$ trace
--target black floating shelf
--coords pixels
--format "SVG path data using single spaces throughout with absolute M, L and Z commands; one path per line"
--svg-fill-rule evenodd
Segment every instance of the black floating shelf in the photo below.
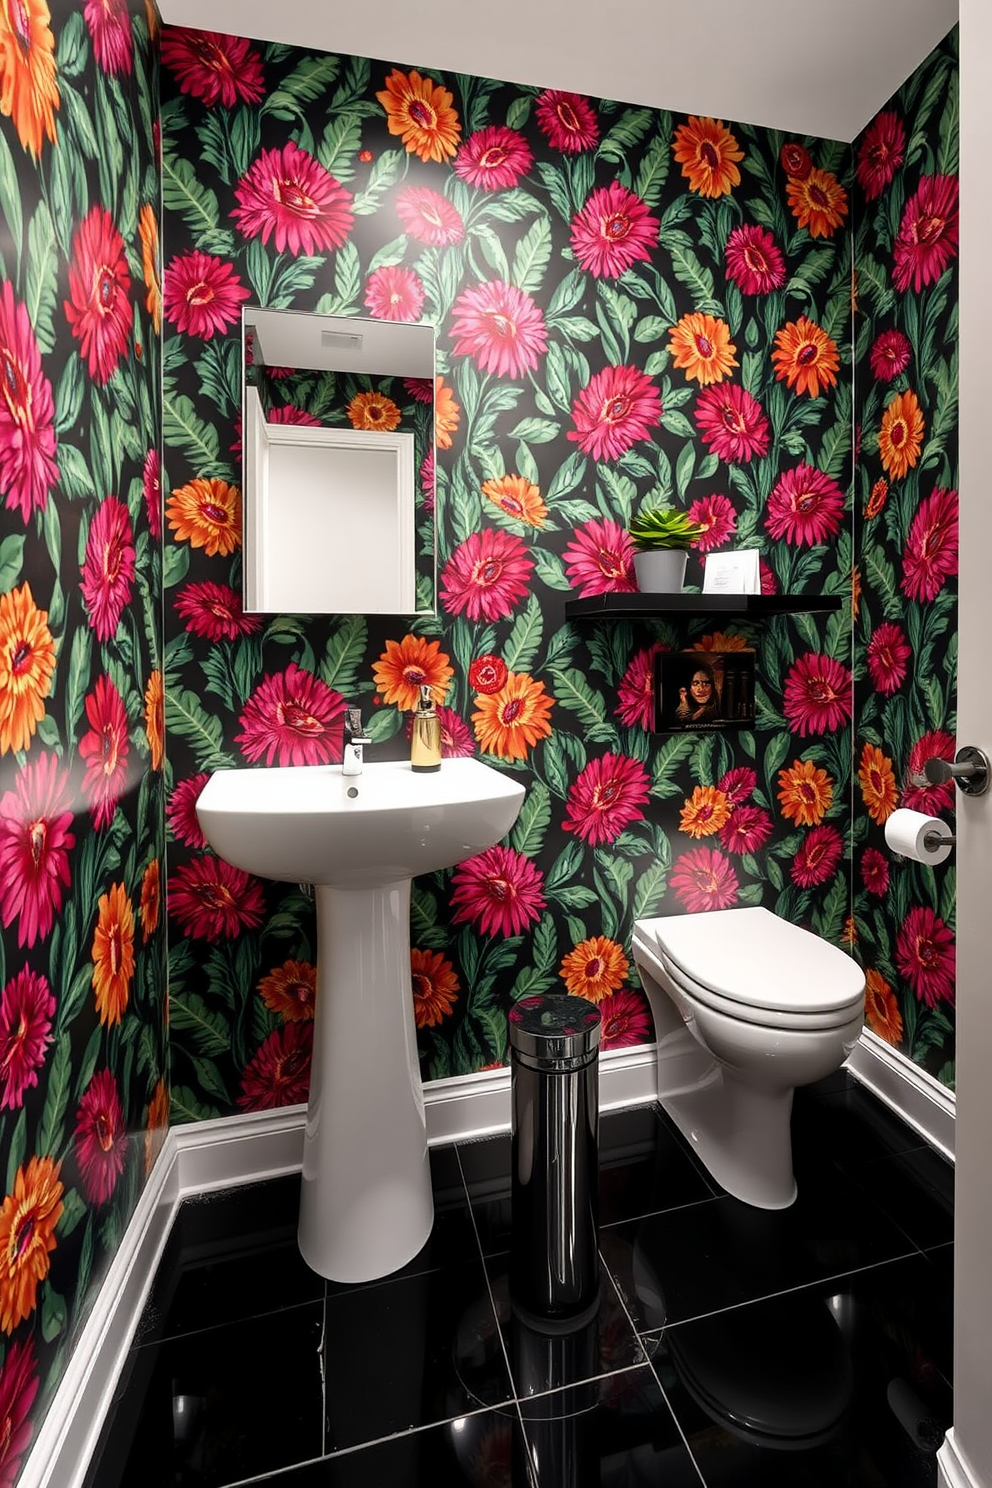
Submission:
M 603 619 L 647 618 L 675 615 L 704 616 L 714 614 L 759 618 L 783 614 L 836 612 L 841 608 L 842 596 L 794 595 L 750 595 L 689 593 L 655 594 L 638 592 L 603 594 L 584 599 L 574 599 L 565 601 L 565 616 L 570 619 L 590 618 Z

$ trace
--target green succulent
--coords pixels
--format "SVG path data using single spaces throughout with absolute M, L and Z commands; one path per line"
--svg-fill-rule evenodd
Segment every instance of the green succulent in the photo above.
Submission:
M 688 549 L 694 540 L 704 532 L 704 527 L 692 521 L 684 511 L 669 507 L 656 507 L 642 511 L 632 518 L 628 530 L 635 547 L 639 552 L 657 549 Z

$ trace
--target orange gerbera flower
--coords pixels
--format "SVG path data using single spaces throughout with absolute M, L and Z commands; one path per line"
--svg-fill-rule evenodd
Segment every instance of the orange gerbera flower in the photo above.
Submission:
M 832 173 L 813 167 L 803 179 L 789 178 L 786 189 L 790 208 L 800 228 L 806 227 L 813 238 L 831 236 L 841 224 L 848 211 L 847 193 Z
M 509 672 L 503 686 L 495 693 L 475 696 L 476 711 L 471 715 L 476 737 L 483 751 L 507 760 L 524 759 L 528 749 L 553 732 L 548 716 L 555 700 L 547 694 L 544 685 L 527 674 Z
M 903 478 L 917 463 L 921 452 L 925 423 L 916 394 L 910 389 L 895 395 L 884 409 L 878 438 L 879 452 L 883 466 L 890 479 Z
M 92 982 L 95 993 L 96 1007 L 101 1025 L 118 1025 L 128 1004 L 130 982 L 134 972 L 134 914 L 125 886 L 116 883 L 98 900 L 98 918 L 91 953 L 93 963 Z
M 11 118 L 21 144 L 36 160 L 40 157 L 44 135 L 53 145 L 56 139 L 55 112 L 60 107 L 60 97 L 56 79 L 55 45 L 49 7 L 45 0 L 0 0 L 0 113 Z
M 683 807 L 680 816 L 680 830 L 697 839 L 717 833 L 729 818 L 732 808 L 725 792 L 713 786 L 697 786 Z
M 177 541 L 189 541 L 194 548 L 203 548 L 207 556 L 228 556 L 241 546 L 242 538 L 241 495 L 239 489 L 220 478 L 196 478 L 172 492 L 166 506 L 166 517 Z
M 596 1003 L 621 987 L 629 971 L 629 962 L 620 945 L 605 936 L 594 936 L 579 943 L 563 959 L 559 975 L 565 982 L 568 993 Z
M 415 710 L 420 699 L 420 686 L 425 685 L 431 686 L 434 703 L 443 703 L 453 671 L 447 655 L 441 651 L 439 643 L 408 633 L 401 642 L 387 641 L 385 651 L 372 668 L 377 690 L 385 702 L 407 712 Z
M 350 402 L 347 409 L 348 416 L 353 427 L 361 430 L 390 431 L 398 427 L 401 421 L 401 413 L 394 401 L 377 391 L 367 391 L 355 395 Z
M 308 962 L 288 960 L 282 966 L 274 968 L 259 982 L 258 990 L 266 1006 L 288 1022 L 312 1020 L 314 1015 L 317 981 L 316 967 Z
M 866 808 L 871 819 L 878 825 L 882 825 L 896 808 L 897 800 L 897 789 L 891 760 L 876 747 L 867 742 L 863 749 L 859 771 L 859 779 Z
M 453 390 L 444 383 L 443 377 L 439 375 L 435 379 L 434 406 L 435 442 L 438 448 L 447 449 L 451 447 L 454 434 L 459 426 L 461 408 L 454 396 Z
M 152 319 L 152 326 L 156 334 L 160 332 L 162 300 L 159 260 L 159 241 L 158 226 L 155 212 L 151 204 L 144 204 L 140 210 L 138 227 L 141 246 L 143 277 L 146 288 L 146 308 Z
M 832 780 L 828 773 L 808 760 L 800 760 L 780 771 L 778 776 L 780 788 L 778 795 L 783 815 L 799 826 L 814 826 L 819 824 L 832 802 Z
M 152 770 L 157 771 L 161 769 L 164 761 L 164 698 L 162 674 L 157 668 L 151 673 L 144 695 L 144 724 L 150 750 L 150 762 Z
M 541 497 L 539 488 L 524 477 L 514 474 L 508 474 L 496 479 L 485 481 L 481 487 L 483 494 L 501 510 L 511 517 L 536 528 L 541 528 L 548 515 L 548 509 Z
M 150 860 L 143 875 L 140 896 L 140 918 L 142 930 L 142 941 L 146 944 L 158 926 L 161 904 L 161 880 L 159 859 Z
M 851 573 L 852 592 L 851 596 L 852 600 L 852 618 L 856 621 L 859 615 L 861 592 L 861 577 L 859 565 L 853 565 Z
M 27 748 L 45 712 L 43 700 L 48 695 L 56 660 L 55 644 L 48 623 L 48 613 L 35 607 L 29 583 L 0 596 L 0 754 Z
M 778 380 L 783 380 L 798 393 L 808 393 L 814 398 L 819 396 L 821 390 L 835 385 L 840 361 L 836 343 L 818 326 L 804 315 L 797 321 L 788 323 L 776 333 L 772 360 Z
M 868 968 L 865 974 L 866 981 L 865 1010 L 866 1020 L 871 1031 L 890 1045 L 899 1046 L 903 1036 L 903 1023 L 897 1000 L 890 985 L 876 969 Z
M 736 163 L 744 158 L 744 152 L 738 148 L 737 141 L 721 121 L 708 117 L 690 116 L 687 124 L 676 128 L 673 153 L 689 183 L 690 189 L 710 198 L 717 198 L 730 192 L 732 188 L 740 183 L 741 177 Z
M 460 983 L 451 963 L 438 952 L 411 948 L 411 976 L 413 991 L 415 1022 L 418 1028 L 435 1026 L 451 1013 L 460 990 Z
M 158 1079 L 149 1104 L 144 1141 L 144 1168 L 146 1177 L 150 1172 L 155 1160 L 163 1144 L 169 1122 L 170 1102 L 168 1088 L 164 1078 Z
M 386 80 L 385 89 L 376 94 L 386 113 L 389 132 L 401 138 L 406 150 L 424 161 L 442 162 L 456 153 L 461 133 L 458 115 L 452 106 L 453 96 L 446 88 L 435 84 L 415 70 L 405 73 L 395 68 Z
M 730 634 L 717 631 L 706 635 L 692 644 L 691 650 L 720 652 L 729 651 L 749 651 L 753 649 L 746 637 L 735 634 Z
M 858 938 L 858 932 L 855 920 L 852 915 L 845 916 L 841 937 L 841 943 L 849 947 L 853 947 L 857 942 Z
M 737 347 L 730 341 L 730 329 L 726 322 L 701 312 L 693 312 L 682 316 L 677 325 L 670 330 L 669 350 L 676 368 L 684 370 L 688 379 L 695 379 L 702 385 L 720 382 L 738 363 L 733 355 Z
M 889 485 L 887 481 L 881 478 L 873 484 L 865 509 L 865 517 L 871 519 L 878 515 L 884 507 L 889 491 Z
M 63 1186 L 59 1179 L 60 1164 L 49 1157 L 32 1156 L 26 1165 L 16 1169 L 12 1192 L 6 1196 L 0 1209 L 0 1327 L 8 1335 L 35 1310 L 38 1285 L 47 1277 L 50 1267 L 50 1254 L 56 1247 L 55 1229 L 62 1212 Z

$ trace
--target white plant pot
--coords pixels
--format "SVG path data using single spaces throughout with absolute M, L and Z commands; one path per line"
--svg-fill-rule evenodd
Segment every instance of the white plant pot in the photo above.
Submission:
M 634 553 L 634 566 L 638 589 L 641 593 L 681 593 L 683 586 L 688 556 L 685 549 L 657 549 Z

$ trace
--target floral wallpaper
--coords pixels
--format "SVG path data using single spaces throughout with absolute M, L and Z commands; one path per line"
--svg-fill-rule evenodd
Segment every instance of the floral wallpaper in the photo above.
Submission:
M 12 1484 L 62 1371 L 90 1302 L 123 1233 L 167 1126 L 162 682 L 158 207 L 160 191 L 156 143 L 157 77 L 151 36 L 156 17 L 145 4 L 0 3 L 0 738 L 0 1485 Z
M 860 452 L 854 489 L 858 544 L 854 856 L 854 914 L 857 951 L 866 968 L 868 1027 L 946 1085 L 954 1085 L 955 901 L 954 856 L 936 868 L 894 858 L 884 844 L 884 821 L 898 805 L 939 816 L 954 830 L 955 786 L 927 784 L 922 769 L 929 758 L 954 759 L 955 735 L 958 538 L 957 458 L 958 34 L 953 31 L 855 140 L 856 375 Z

